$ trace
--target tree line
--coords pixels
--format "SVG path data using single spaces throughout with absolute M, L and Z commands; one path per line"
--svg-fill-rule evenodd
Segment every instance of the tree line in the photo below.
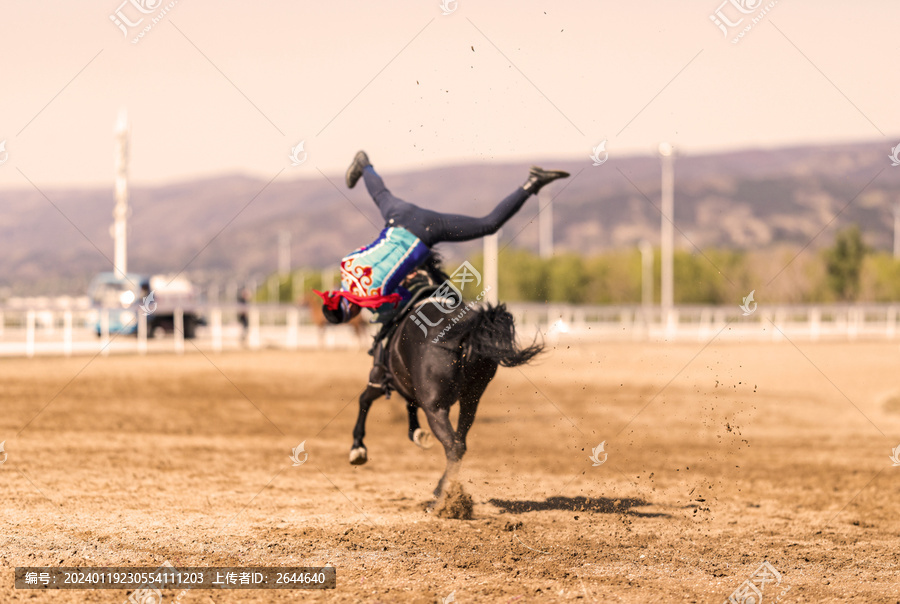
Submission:
M 753 289 L 757 298 L 774 303 L 885 302 L 900 300 L 900 262 L 887 253 L 873 250 L 866 245 L 859 227 L 851 225 L 835 235 L 832 245 L 820 250 L 787 246 L 755 250 L 706 249 L 676 250 L 673 259 L 675 304 L 736 304 Z M 582 255 L 566 252 L 545 259 L 528 250 L 507 248 L 500 253 L 498 271 L 498 299 L 510 302 L 547 302 L 581 304 L 639 304 L 642 299 L 642 259 L 638 249 L 615 250 L 593 255 Z M 255 295 L 257 301 L 266 303 L 276 290 L 281 302 L 290 302 L 298 290 L 306 292 L 323 287 L 323 271 L 303 270 L 287 275 L 271 275 L 278 283 L 277 287 L 260 286 Z M 653 301 L 659 304 L 660 252 L 655 248 L 653 267 Z M 469 284 L 463 292 L 472 299 L 484 288 Z M 483 274 L 483 257 L 468 259 Z M 461 261 L 449 260 L 444 263 L 449 274 Z M 332 274 L 332 286 L 339 286 L 336 269 Z

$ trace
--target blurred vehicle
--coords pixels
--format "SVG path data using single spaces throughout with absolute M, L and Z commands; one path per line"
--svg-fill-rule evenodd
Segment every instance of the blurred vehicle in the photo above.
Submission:
M 121 279 L 111 272 L 97 274 L 87 290 L 93 310 L 89 321 L 98 337 L 102 332 L 101 312 L 106 311 L 108 318 L 108 330 L 110 334 L 137 334 L 139 313 L 147 315 L 148 337 L 160 337 L 174 332 L 176 307 L 183 309 L 183 331 L 185 338 L 195 338 L 196 326 L 205 324 L 193 308 L 198 302 L 196 291 L 192 284 L 183 276 L 154 275 L 150 276 L 130 273 Z

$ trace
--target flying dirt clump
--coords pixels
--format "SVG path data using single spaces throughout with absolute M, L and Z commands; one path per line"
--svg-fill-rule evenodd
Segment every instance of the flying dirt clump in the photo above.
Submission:
M 473 503 L 471 497 L 466 493 L 458 482 L 451 482 L 446 488 L 444 493 L 433 510 L 439 518 L 459 519 L 468 520 L 473 519 Z

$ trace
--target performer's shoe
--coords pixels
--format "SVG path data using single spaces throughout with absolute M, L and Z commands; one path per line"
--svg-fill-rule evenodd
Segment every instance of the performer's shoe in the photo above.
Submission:
M 385 351 L 384 342 L 380 340 L 369 352 L 373 357 L 373 366 L 370 372 L 369 379 L 369 385 L 380 389 L 384 386 L 387 370 L 385 363 Z
M 535 195 L 545 185 L 555 180 L 562 178 L 566 178 L 570 176 L 569 172 L 561 171 L 545 170 L 536 166 L 532 166 L 529 171 L 529 178 L 523 186 L 523 189 Z
M 359 151 L 354 157 L 353 161 L 347 170 L 345 179 L 348 187 L 349 188 L 353 189 L 363 173 L 363 169 L 371 165 L 371 164 L 367 155 L 364 151 Z

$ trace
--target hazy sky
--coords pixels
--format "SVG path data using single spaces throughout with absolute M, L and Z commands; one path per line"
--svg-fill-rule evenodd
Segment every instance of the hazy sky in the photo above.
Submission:
M 6 140 L 7 157 L 0 151 L 0 189 L 29 187 L 26 177 L 39 185 L 111 185 L 113 174 L 113 128 L 118 108 L 127 106 L 132 128 L 132 182 L 154 184 L 236 171 L 264 178 L 319 177 L 318 172 L 342 172 L 357 148 L 368 150 L 375 166 L 385 171 L 452 163 L 584 157 L 604 138 L 610 154 L 646 153 L 668 139 L 688 153 L 751 147 L 884 139 L 886 150 L 900 142 L 900 83 L 895 69 L 900 3 L 890 0 L 860 3 L 779 1 L 736 45 L 728 41 L 752 19 L 728 3 L 721 11 L 729 20 L 745 19 L 727 39 L 710 19 L 722 0 L 606 2 L 448 1 L 449 14 L 443 16 L 439 0 L 372 2 L 279 0 L 253 3 L 180 0 L 134 45 L 130 40 L 171 2 L 128 0 L 119 13 L 139 25 L 125 35 L 110 18 L 123 0 L 61 1 L 7 0 L 0 5 L 0 141 Z M 292 168 L 288 154 L 304 140 L 304 164 Z M 156 9 L 146 16 L 134 6 L 142 3 Z M 733 0 L 754 7 L 760 0 Z

